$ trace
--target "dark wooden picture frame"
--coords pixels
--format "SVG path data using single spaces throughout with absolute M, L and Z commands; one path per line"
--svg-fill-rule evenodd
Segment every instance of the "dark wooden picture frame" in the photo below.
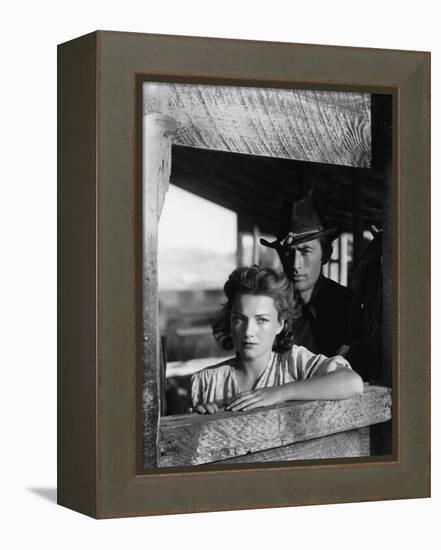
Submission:
M 421 497 L 430 496 L 430 329 L 429 324 L 430 274 L 430 57 L 428 53 L 137 34 L 99 31 L 59 46 L 59 335 L 58 410 L 59 416 L 58 503 L 96 518 Z M 151 364 L 159 364 L 159 351 L 155 341 L 149 342 L 149 335 L 157 333 L 154 303 L 147 333 L 141 327 L 142 265 L 139 242 L 142 202 L 139 183 L 140 130 L 137 119 L 140 79 L 222 84 L 362 91 L 393 94 L 394 270 L 396 287 L 394 308 L 393 449 L 391 456 L 272 464 L 238 464 L 172 469 L 142 469 L 141 452 L 142 423 L 141 400 L 143 350 Z M 155 235 L 157 220 L 146 219 Z M 155 411 L 151 421 L 159 422 L 159 411 Z

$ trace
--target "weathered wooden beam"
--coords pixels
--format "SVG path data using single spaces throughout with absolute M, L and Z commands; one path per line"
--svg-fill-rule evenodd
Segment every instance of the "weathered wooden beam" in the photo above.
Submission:
M 289 402 L 248 412 L 234 413 L 224 411 L 213 415 L 201 415 L 195 414 L 179 415 L 162 418 L 160 423 L 159 466 L 180 466 L 201 464 L 224 460 L 240 456 L 346 431 L 360 428 L 387 421 L 391 418 L 391 392 L 388 388 L 376 386 L 366 386 L 363 394 L 346 400 L 326 401 Z
M 144 83 L 144 114 L 159 113 L 170 116 L 177 120 L 178 130 L 174 139 L 174 144 L 215 150 L 349 166 L 370 167 L 371 159 L 371 105 L 370 94 L 305 90 L 163 83 Z
M 366 427 L 355 430 L 352 430 L 314 439 L 307 441 L 295 443 L 285 446 L 249 454 L 242 456 L 222 461 L 221 462 L 226 464 L 237 463 L 271 462 L 295 460 L 331 458 L 343 458 L 369 456 L 371 453 L 371 448 L 370 427 Z

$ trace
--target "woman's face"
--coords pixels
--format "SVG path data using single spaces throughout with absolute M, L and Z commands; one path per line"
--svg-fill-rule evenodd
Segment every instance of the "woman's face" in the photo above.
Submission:
M 276 335 L 280 333 L 283 327 L 283 321 L 279 321 L 279 315 L 274 302 L 273 298 L 263 295 L 237 294 L 232 304 L 231 319 L 231 335 L 236 350 L 243 359 L 255 359 L 271 351 Z

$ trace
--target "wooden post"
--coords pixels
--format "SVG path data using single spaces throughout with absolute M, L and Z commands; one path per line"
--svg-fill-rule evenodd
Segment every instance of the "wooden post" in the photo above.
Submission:
M 352 182 L 353 196 L 353 265 L 356 267 L 361 256 L 363 244 L 363 229 L 364 225 L 363 220 L 363 184 L 358 179 Z
M 143 390 L 142 394 L 143 410 L 144 458 L 144 467 L 156 467 L 158 463 L 158 450 L 159 422 L 162 398 L 161 393 L 161 351 L 158 326 L 157 257 L 157 240 L 158 224 L 169 183 L 171 168 L 171 153 L 172 137 L 176 127 L 176 122 L 172 117 L 155 113 L 144 115 L 143 126 L 143 187 L 142 192 L 143 220 L 142 224 L 143 240 L 142 283 L 143 314 L 142 325 Z
M 244 265 L 244 261 L 243 258 L 244 252 L 242 238 L 242 234 L 239 228 L 239 224 L 238 223 L 236 239 L 237 239 L 236 264 L 239 268 L 240 267 Z
M 384 198 L 383 221 L 382 264 L 383 270 L 382 274 L 383 294 L 383 349 L 382 353 L 383 365 L 383 383 L 392 386 L 392 368 L 394 341 L 393 321 L 394 303 L 394 268 L 393 242 L 394 242 L 392 222 L 393 222 L 393 200 L 392 177 L 392 167 L 389 165 L 385 172 L 384 189 Z
M 253 225 L 253 249 L 252 260 L 252 264 L 258 265 L 260 262 L 259 254 L 260 250 L 260 243 L 259 236 L 260 238 L 260 233 L 259 229 L 257 225 Z
M 244 235 L 248 234 L 253 233 L 253 228 L 252 223 L 249 218 L 240 211 L 238 211 L 237 214 L 237 267 L 248 265 L 253 261 L 253 254 L 249 259 L 246 255 L 245 250 L 243 246 L 243 239 Z M 253 244 L 253 250 L 254 248 L 254 242 Z

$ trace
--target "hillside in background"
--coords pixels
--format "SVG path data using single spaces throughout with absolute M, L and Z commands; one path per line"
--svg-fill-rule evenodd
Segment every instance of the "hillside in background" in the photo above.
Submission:
M 236 266 L 236 256 L 234 253 L 222 254 L 212 251 L 204 249 L 184 248 L 171 248 L 159 251 L 158 262 L 158 282 L 160 290 L 178 290 L 222 288 L 228 276 Z

